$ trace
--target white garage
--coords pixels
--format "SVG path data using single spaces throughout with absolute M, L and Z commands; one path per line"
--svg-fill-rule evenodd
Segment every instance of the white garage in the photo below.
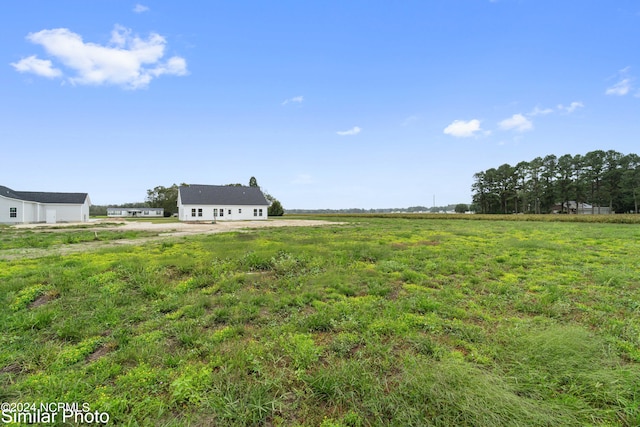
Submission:
M 87 193 L 33 192 L 29 191 L 15 191 L 7 187 L 0 186 L 0 223 L 9 224 L 31 223 L 82 222 L 89 221 L 89 208 L 91 203 Z

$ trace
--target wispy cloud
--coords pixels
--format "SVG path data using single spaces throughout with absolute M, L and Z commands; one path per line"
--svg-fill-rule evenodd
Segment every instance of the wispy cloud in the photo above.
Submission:
M 64 66 L 72 74 L 66 78 L 71 84 L 84 85 L 115 85 L 130 89 L 146 88 L 153 79 L 162 75 L 171 75 L 182 76 L 188 74 L 185 58 L 175 56 L 163 61 L 166 39 L 157 33 L 151 33 L 147 39 L 132 35 L 132 31 L 117 24 L 112 31 L 110 43 L 106 45 L 84 42 L 80 35 L 65 28 L 46 30 L 28 34 L 27 40 L 42 46 L 50 56 Z M 65 77 L 63 71 L 54 67 L 51 61 L 39 59 L 34 55 L 11 64 L 18 72 L 27 72 L 46 77 Z
M 554 112 L 554 109 L 550 108 L 543 108 L 536 106 L 528 115 L 528 116 L 533 117 L 538 116 L 542 116 L 550 114 Z
M 543 108 L 536 106 L 532 111 L 524 115 L 527 117 L 534 118 L 532 117 L 543 116 L 559 112 L 563 113 L 570 114 L 580 108 L 584 107 L 583 103 L 579 101 L 575 101 L 566 106 L 562 104 L 558 104 L 555 109 L 553 108 Z
M 360 133 L 361 132 L 361 128 L 357 126 L 352 127 L 354 128 L 344 131 L 340 131 L 336 132 L 338 135 L 343 136 L 356 135 Z
M 498 123 L 499 127 L 504 130 L 513 130 L 519 132 L 523 132 L 528 131 L 533 129 L 533 124 L 531 121 L 521 114 L 514 114 L 513 116 Z
M 32 73 L 44 77 L 51 78 L 62 77 L 62 71 L 56 68 L 54 68 L 51 61 L 38 59 L 35 55 L 33 55 L 11 64 L 18 72 L 25 73 Z
M 304 99 L 303 96 L 297 96 L 284 100 L 281 104 L 282 106 L 286 105 L 290 103 L 298 103 L 298 104 L 302 103 Z
M 412 115 L 406 118 L 405 118 L 401 124 L 401 126 L 408 126 L 413 123 L 417 121 L 419 118 L 419 117 L 415 115 Z
M 631 91 L 633 78 L 629 75 L 630 67 L 626 67 L 621 70 L 617 72 L 615 76 L 618 81 L 613 85 L 606 89 L 605 94 L 608 95 L 622 96 L 626 95 Z
M 571 114 L 572 113 L 576 110 L 585 106 L 582 102 L 574 101 L 568 106 L 564 106 L 560 103 L 557 107 L 559 111 L 566 112 L 567 114 Z
M 460 120 L 456 120 L 454 121 L 444 129 L 443 133 L 456 137 L 470 137 L 475 136 L 478 132 L 482 132 L 479 119 L 473 119 L 468 121 Z
M 631 86 L 631 79 L 627 78 L 621 80 L 612 86 L 608 88 L 605 93 L 608 95 L 612 95 L 623 96 L 629 93 Z
M 136 13 L 142 13 L 146 12 L 150 10 L 149 7 L 146 6 L 141 4 L 136 4 L 133 9 L 133 12 Z

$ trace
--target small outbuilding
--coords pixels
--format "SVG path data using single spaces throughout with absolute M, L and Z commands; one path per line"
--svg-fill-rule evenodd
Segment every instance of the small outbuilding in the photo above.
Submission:
M 206 185 L 190 185 L 179 187 L 177 203 L 178 207 L 178 216 L 180 221 L 225 221 L 248 220 L 266 220 L 268 216 L 268 208 L 270 204 L 259 187 Z
M 34 192 L 28 191 L 15 191 L 7 187 L 0 186 L 0 223 L 9 224 L 32 223 L 85 222 L 89 220 L 89 209 L 91 205 L 90 199 L 87 193 Z
M 570 201 L 567 203 L 562 203 L 552 206 L 552 213 L 558 213 L 581 214 L 612 214 L 610 207 L 597 206 L 586 203 L 578 203 L 574 201 Z
M 164 217 L 164 208 L 133 207 L 128 208 L 114 207 L 107 207 L 107 217 L 134 217 L 151 218 Z

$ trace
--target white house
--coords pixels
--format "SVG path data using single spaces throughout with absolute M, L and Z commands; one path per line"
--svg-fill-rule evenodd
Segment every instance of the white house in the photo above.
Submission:
M 197 185 L 179 186 L 178 199 L 178 216 L 180 221 L 224 221 L 247 220 L 267 220 L 269 203 L 259 187 L 234 186 Z
M 107 209 L 107 217 L 138 217 L 147 218 L 164 217 L 164 208 L 133 207 L 131 208 L 109 207 Z
M 91 203 L 87 193 L 29 192 L 23 191 L 15 191 L 0 185 L 0 223 L 9 224 L 47 222 L 45 223 L 68 222 L 86 222 L 89 218 L 89 208 Z
M 587 203 L 578 203 L 574 201 L 569 201 L 568 204 L 563 203 L 556 205 L 552 207 L 552 212 L 555 213 L 585 214 L 610 214 L 612 213 L 609 207 L 597 206 L 592 205 Z

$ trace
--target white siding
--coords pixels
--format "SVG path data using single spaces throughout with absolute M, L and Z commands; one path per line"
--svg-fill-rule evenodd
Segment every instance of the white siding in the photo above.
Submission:
M 28 223 L 39 222 L 40 220 L 40 204 L 35 202 L 21 201 L 22 205 L 22 211 L 23 215 L 22 222 Z M 20 212 L 18 212 L 18 218 L 20 218 Z M 44 215 L 43 218 L 44 221 Z
M 34 202 L 29 202 L 8 198 L 0 195 L 0 223 L 13 224 L 27 222 L 37 222 L 38 214 L 39 213 L 38 204 Z M 16 208 L 16 218 L 11 218 L 10 213 L 11 208 Z M 44 213 L 42 216 L 42 221 L 44 221 Z
M 49 209 L 56 209 L 56 218 L 57 222 L 83 222 L 88 221 L 89 216 L 88 211 L 88 205 L 85 210 L 86 203 L 82 205 L 72 204 L 46 204 L 45 206 Z M 44 217 L 41 219 L 44 220 Z
M 162 217 L 164 216 L 164 211 L 146 208 L 107 208 L 107 216 L 110 217 Z M 136 211 L 136 215 L 133 215 L 132 211 Z
M 214 221 L 212 220 L 221 221 L 256 220 L 264 220 L 268 219 L 268 206 L 264 205 L 257 206 L 251 205 L 183 205 L 179 204 L 179 219 L 182 221 Z M 195 209 L 195 216 L 192 216 L 192 209 Z M 254 216 L 254 208 L 257 212 L 258 216 Z M 217 214 L 214 219 L 214 210 L 216 210 Z M 224 211 L 223 215 L 219 215 L 221 210 Z M 199 216 L 199 210 L 201 210 L 202 216 Z M 258 215 L 262 210 L 262 216 Z
M 51 224 L 55 224 L 57 221 L 57 213 L 55 209 L 46 209 L 46 223 Z
M 45 222 L 47 218 L 47 210 L 55 210 L 56 222 L 85 222 L 89 220 L 89 199 L 87 198 L 83 204 L 53 204 L 33 202 L 14 199 L 0 196 L 0 223 L 10 223 L 8 224 Z M 16 218 L 10 218 L 10 208 L 17 208 L 17 213 Z

